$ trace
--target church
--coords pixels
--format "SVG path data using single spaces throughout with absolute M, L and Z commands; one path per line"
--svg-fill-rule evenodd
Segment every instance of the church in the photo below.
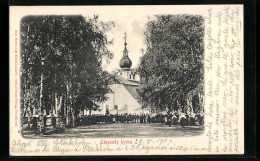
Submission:
M 144 113 L 146 114 L 150 112 L 146 109 L 142 109 L 142 106 L 140 98 L 137 92 L 137 89 L 139 85 L 140 81 L 140 77 L 137 72 L 135 72 L 132 68 L 131 70 L 132 62 L 130 58 L 129 59 L 126 40 L 126 34 L 125 36 L 125 40 L 124 45 L 123 56 L 120 61 L 119 64 L 120 69 L 115 73 L 115 76 L 119 83 L 116 83 L 109 86 L 111 90 L 111 92 L 106 95 L 107 99 L 105 102 L 99 103 L 99 109 L 96 111 L 91 112 L 94 114 L 107 114 L 105 113 L 114 114 L 140 114 Z

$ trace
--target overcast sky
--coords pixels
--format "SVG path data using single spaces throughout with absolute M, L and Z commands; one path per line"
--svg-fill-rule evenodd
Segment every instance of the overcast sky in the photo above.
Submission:
M 145 29 L 145 24 L 148 20 L 148 17 L 153 20 L 154 16 L 152 15 L 165 14 L 208 14 L 208 8 L 195 5 L 191 6 L 183 5 L 185 6 L 173 5 L 175 6 L 167 5 L 135 5 L 127 6 L 123 5 L 115 6 L 108 5 L 104 6 L 96 6 L 91 6 L 35 6 L 13 7 L 12 12 L 15 16 L 10 23 L 11 24 L 19 26 L 19 21 L 23 16 L 34 15 L 81 15 L 85 17 L 93 17 L 93 15 L 98 15 L 100 20 L 105 21 L 113 21 L 117 23 L 114 29 L 108 33 L 110 39 L 114 39 L 114 44 L 108 48 L 114 53 L 114 58 L 110 62 L 110 64 L 103 62 L 103 68 L 110 72 L 114 69 L 119 68 L 119 62 L 122 56 L 122 52 L 124 48 L 124 41 L 123 37 L 125 32 L 127 33 L 127 47 L 129 51 L 129 56 L 132 61 L 132 66 L 133 68 L 137 67 L 140 58 L 142 54 L 140 50 L 147 48 L 143 42 L 143 32 Z
M 32 15 L 81 15 L 85 17 L 89 17 L 93 18 L 93 15 L 98 15 L 101 21 L 114 21 L 116 24 L 115 28 L 111 31 L 107 33 L 109 39 L 113 39 L 114 44 L 108 47 L 114 53 L 114 57 L 109 64 L 104 61 L 103 65 L 103 69 L 110 72 L 114 69 L 120 68 L 119 66 L 119 62 L 122 57 L 122 52 L 124 48 L 124 41 L 123 37 L 125 32 L 127 33 L 127 47 L 129 51 L 129 56 L 132 61 L 132 66 L 134 69 L 138 65 L 140 57 L 142 56 L 141 49 L 147 49 L 143 41 L 143 33 L 145 30 L 145 24 L 148 20 L 148 17 L 153 20 L 154 15 L 163 14 L 200 14 L 202 13 L 207 14 L 209 8 L 205 7 L 201 7 L 196 5 L 190 6 L 185 5 L 185 6 L 158 5 L 142 6 L 144 5 L 136 6 L 137 5 L 125 6 L 121 5 L 117 6 L 112 6 L 108 5 L 106 6 L 59 6 L 61 7 L 53 6 L 29 6 L 16 8 L 11 12 L 17 12 L 16 17 L 15 23 L 19 24 L 19 21 L 23 16 Z
M 116 24 L 115 28 L 111 31 L 107 33 L 109 38 L 109 39 L 113 39 L 114 44 L 108 47 L 114 53 L 114 57 L 109 64 L 104 61 L 103 65 L 103 69 L 110 72 L 114 69 L 119 68 L 119 62 L 122 57 L 122 52 L 124 48 L 124 41 L 123 37 L 125 32 L 127 33 L 127 47 L 129 51 L 129 56 L 132 61 L 132 68 L 137 67 L 140 57 L 142 56 L 141 49 L 147 49 L 143 41 L 143 33 L 145 30 L 145 24 L 148 20 L 148 17 L 153 20 L 154 15 L 163 14 L 200 14 L 202 13 L 207 14 L 208 8 L 195 5 L 191 6 L 186 5 L 182 6 L 174 5 L 176 6 L 166 5 L 136 5 L 126 6 L 122 5 L 116 6 L 111 5 L 101 6 L 96 6 L 91 6 L 32 6 L 18 7 L 12 10 L 13 13 L 16 17 L 12 20 L 14 24 L 18 25 L 20 20 L 23 16 L 32 15 L 81 15 L 85 17 L 89 17 L 93 18 L 93 15 L 98 15 L 101 21 L 114 21 Z
M 119 62 L 122 57 L 122 52 L 124 48 L 124 41 L 123 37 L 125 32 L 127 33 L 127 47 L 129 52 L 129 56 L 132 61 L 132 68 L 136 68 L 139 63 L 140 58 L 142 55 L 141 48 L 146 49 L 146 46 L 143 41 L 144 38 L 143 33 L 145 30 L 145 25 L 148 20 L 148 15 L 150 20 L 154 19 L 154 15 L 163 14 L 200 14 L 200 12 L 207 13 L 207 8 L 202 8 L 196 5 L 187 7 L 188 6 L 162 6 L 158 5 L 148 6 L 138 6 L 132 5 L 134 6 L 102 6 L 98 7 L 92 6 L 87 7 L 87 9 L 83 7 L 78 7 L 76 12 L 82 12 L 84 16 L 89 17 L 87 16 L 93 17 L 93 14 L 97 14 L 100 20 L 105 21 L 114 21 L 116 24 L 115 28 L 110 32 L 108 34 L 110 39 L 114 39 L 114 44 L 108 48 L 114 53 L 114 57 L 109 64 L 105 62 L 103 64 L 103 69 L 110 72 L 115 69 L 119 68 Z
M 140 58 L 142 55 L 141 49 L 145 49 L 147 47 L 144 43 L 143 38 L 144 38 L 143 33 L 145 29 L 145 24 L 148 20 L 147 15 L 139 16 L 133 16 L 129 15 L 128 17 L 126 14 L 125 18 L 122 18 L 122 16 L 116 17 L 118 16 L 114 16 L 108 19 L 114 22 L 115 22 L 115 26 L 112 31 L 107 32 L 107 33 L 109 40 L 113 39 L 113 45 L 110 45 L 109 48 L 114 54 L 114 57 L 108 62 L 104 59 L 103 63 L 102 65 L 104 70 L 106 70 L 110 72 L 121 67 L 119 67 L 119 62 L 123 55 L 124 43 L 124 33 L 128 34 L 127 35 L 127 48 L 129 52 L 129 57 L 132 61 L 132 68 L 134 68 L 138 66 Z M 100 20 L 104 21 L 108 21 L 109 20 L 105 17 L 107 16 L 99 15 Z

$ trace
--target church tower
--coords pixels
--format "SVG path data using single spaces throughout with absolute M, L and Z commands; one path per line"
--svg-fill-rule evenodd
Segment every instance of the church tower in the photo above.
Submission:
M 125 39 L 124 45 L 123 56 L 120 61 L 119 63 L 120 69 L 121 67 L 120 75 L 127 80 L 139 82 L 140 80 L 139 75 L 135 72 L 134 71 L 132 68 L 131 70 L 132 62 L 128 55 L 127 44 L 126 39 L 127 37 L 125 32 L 124 40 Z
M 129 113 L 127 114 L 132 114 L 136 113 L 137 114 L 148 113 L 149 111 L 142 109 L 141 100 L 138 94 L 137 90 L 140 83 L 140 79 L 139 75 L 135 69 L 131 68 L 132 66 L 132 62 L 128 55 L 127 45 L 126 38 L 126 34 L 125 32 L 124 39 L 124 46 L 122 58 L 120 60 L 119 65 L 120 69 L 116 70 L 115 76 L 118 81 L 114 83 L 109 85 L 110 88 L 112 92 L 111 92 L 105 95 L 108 99 L 100 104 L 100 112 L 104 114 L 108 111 L 112 114 L 124 114 Z

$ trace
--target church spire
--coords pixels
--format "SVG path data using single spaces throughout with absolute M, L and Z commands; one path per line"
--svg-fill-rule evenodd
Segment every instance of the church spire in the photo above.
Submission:
M 126 33 L 124 33 L 125 37 L 124 35 L 124 40 L 125 40 L 124 44 L 125 48 L 124 46 L 123 56 L 125 57 L 128 57 L 128 51 L 126 45 L 127 47 L 127 42 L 126 41 L 127 37 Z
M 124 42 L 125 48 L 127 44 L 126 41 L 127 37 L 126 33 L 123 34 L 125 34 L 124 38 L 125 40 L 125 44 Z
M 127 36 L 125 32 L 124 34 L 124 41 L 125 39 L 124 46 L 125 46 L 123 51 L 123 55 L 122 59 L 121 59 L 119 64 L 121 68 L 128 69 L 131 67 L 132 63 L 133 62 L 129 59 L 128 55 L 128 51 L 126 45 L 127 47 L 127 41 L 126 43 Z

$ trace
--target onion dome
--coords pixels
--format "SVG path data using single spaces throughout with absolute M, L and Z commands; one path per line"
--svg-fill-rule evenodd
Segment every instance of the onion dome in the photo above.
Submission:
M 132 64 L 132 62 L 129 58 L 128 55 L 128 51 L 126 45 L 127 45 L 126 40 L 126 34 L 125 32 L 125 38 L 124 36 L 125 40 L 124 47 L 125 45 L 125 47 L 123 51 L 123 55 L 122 59 L 121 59 L 119 64 L 121 68 L 126 69 L 131 68 Z

